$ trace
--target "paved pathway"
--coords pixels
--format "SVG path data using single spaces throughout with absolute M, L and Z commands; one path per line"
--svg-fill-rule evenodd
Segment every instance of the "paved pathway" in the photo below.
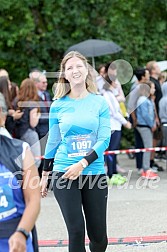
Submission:
M 126 155 L 120 155 L 118 159 L 121 166 L 125 168 L 127 172 L 126 175 L 129 179 L 128 183 L 121 187 L 114 186 L 109 188 L 108 213 L 108 234 L 109 238 L 137 237 L 154 236 L 160 237 L 167 236 L 167 191 L 167 171 L 161 172 L 159 174 L 160 178 L 157 182 L 153 181 L 146 183 L 141 179 L 134 168 L 135 164 L 134 160 L 130 160 Z M 37 225 L 39 240 L 43 241 L 48 240 L 67 240 L 67 232 L 58 206 L 51 191 L 46 198 L 42 200 L 41 212 L 37 222 Z M 132 244 L 116 245 L 109 245 L 107 251 L 108 252 L 163 252 L 167 251 L 167 242 L 162 240 L 157 243 L 147 243 L 141 244 L 140 239 Z M 68 251 L 67 247 L 40 247 L 40 252 L 66 252 Z M 166 169 L 166 164 L 164 161 L 160 163 Z M 88 246 L 86 246 L 88 252 Z

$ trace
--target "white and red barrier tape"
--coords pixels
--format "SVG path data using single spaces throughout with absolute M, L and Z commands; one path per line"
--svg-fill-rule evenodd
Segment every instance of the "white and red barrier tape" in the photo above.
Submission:
M 104 155 L 115 154 L 125 154 L 132 153 L 147 152 L 166 151 L 167 149 L 167 147 L 153 147 L 151 148 L 146 148 L 132 149 L 116 150 L 109 151 L 105 151 L 104 154 Z M 38 156 L 40 157 L 35 157 L 35 159 L 44 159 L 44 156 Z
M 159 151 L 163 151 L 167 150 L 167 147 L 154 147 L 150 148 L 146 148 L 132 149 L 118 150 L 108 151 L 104 152 L 105 155 L 114 154 L 125 154 L 132 153 L 147 152 L 152 152 Z

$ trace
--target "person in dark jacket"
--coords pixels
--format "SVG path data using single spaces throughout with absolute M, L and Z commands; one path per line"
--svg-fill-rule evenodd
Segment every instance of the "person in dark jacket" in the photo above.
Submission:
M 161 73 L 160 67 L 158 65 L 156 61 L 151 61 L 147 63 L 146 67 L 148 70 L 150 74 L 150 81 L 154 83 L 155 87 L 155 103 L 157 119 L 156 118 L 157 130 L 154 132 L 153 137 L 153 147 L 157 147 L 159 138 L 158 140 L 157 136 L 157 132 L 159 132 L 161 131 L 160 122 L 161 124 L 159 117 L 159 102 L 162 97 L 161 85 L 158 79 Z M 156 163 L 155 163 L 154 159 L 155 155 L 155 152 L 152 152 L 151 154 L 150 167 L 151 167 L 158 170 L 159 171 L 163 171 L 163 168 Z
M 41 115 L 37 126 L 36 129 L 37 132 L 40 140 L 41 150 L 41 156 L 45 155 L 44 154 L 46 144 L 48 136 L 49 126 L 49 113 L 51 102 L 51 97 L 48 91 L 47 90 L 48 83 L 46 77 L 44 73 L 36 69 L 31 72 L 30 71 L 29 77 L 34 81 L 35 85 L 37 88 L 39 99 L 39 104 Z M 41 160 L 41 163 L 38 169 L 39 171 L 39 175 L 41 176 L 43 164 L 43 160 Z

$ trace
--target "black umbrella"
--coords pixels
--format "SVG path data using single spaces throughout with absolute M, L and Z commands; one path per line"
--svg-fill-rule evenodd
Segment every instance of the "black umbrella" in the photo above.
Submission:
M 66 54 L 71 51 L 77 51 L 84 55 L 86 57 L 92 57 L 92 66 L 95 67 L 95 63 L 94 58 L 95 56 L 99 56 L 116 53 L 122 50 L 122 48 L 113 42 L 112 41 L 108 41 L 96 39 L 89 39 L 74 45 L 68 48 L 68 50 L 64 53 Z

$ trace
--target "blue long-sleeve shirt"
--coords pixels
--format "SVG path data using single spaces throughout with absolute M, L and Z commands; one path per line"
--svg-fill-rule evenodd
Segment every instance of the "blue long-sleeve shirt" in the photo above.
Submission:
M 103 96 L 92 94 L 88 94 L 85 98 L 81 99 L 72 99 L 68 96 L 59 99 L 54 101 L 50 109 L 49 120 L 49 134 L 47 143 L 45 151 L 45 158 L 47 159 L 54 158 L 54 164 L 53 171 L 65 172 L 65 168 L 79 161 L 92 149 L 96 152 L 98 158 L 86 168 L 83 170 L 82 174 L 92 174 L 92 175 L 105 173 L 104 166 L 104 159 L 103 152 L 108 148 L 111 133 L 110 124 L 109 108 Z

